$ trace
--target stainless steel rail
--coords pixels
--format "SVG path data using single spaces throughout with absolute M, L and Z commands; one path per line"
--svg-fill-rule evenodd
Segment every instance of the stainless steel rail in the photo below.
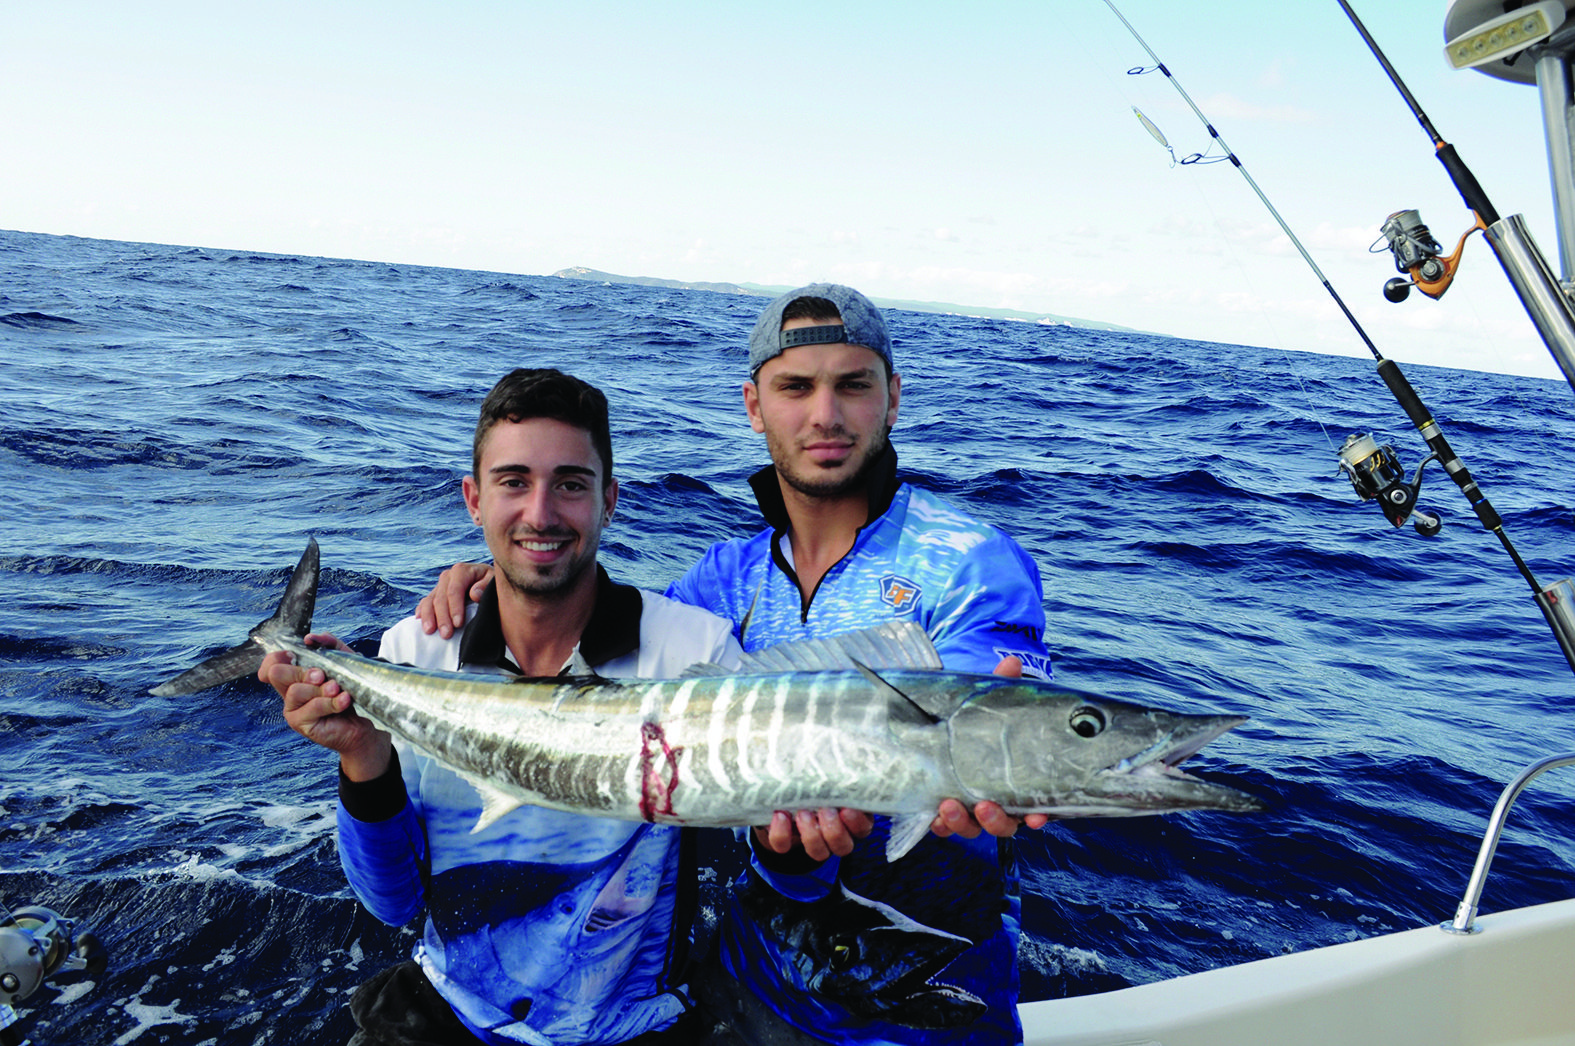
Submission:
M 1533 778 L 1550 769 L 1575 764 L 1575 752 L 1546 758 L 1528 766 L 1502 792 L 1494 809 L 1480 848 L 1466 891 L 1453 920 L 1439 925 L 1445 932 L 1457 934 L 1471 934 L 1480 932 L 1474 924 L 1482 891 L 1510 808 L 1519 794 Z

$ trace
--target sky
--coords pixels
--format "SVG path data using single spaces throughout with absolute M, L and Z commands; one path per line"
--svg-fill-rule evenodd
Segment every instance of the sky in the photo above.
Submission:
M 1179 157 L 1209 149 L 1206 129 L 1162 74 L 1129 75 L 1152 61 L 1103 0 L 909 0 L 465 2 L 276 0 L 268 4 L 73 1 L 7 4 L 0 17 L 5 155 L 0 161 L 0 229 L 538 275 L 577 265 L 630 276 L 790 286 L 820 280 L 850 283 L 872 296 L 1054 313 L 1208 341 L 1367 356 L 1366 348 L 1243 176 L 1228 163 L 1177 166 L 1131 112 L 1137 106 L 1162 129 Z M 1117 6 L 1216 128 L 1385 356 L 1406 362 L 1560 379 L 1560 374 L 1480 234 L 1469 239 L 1458 279 L 1443 298 L 1387 303 L 1380 289 L 1396 271 L 1388 253 L 1369 253 L 1387 214 L 1413 207 L 1449 253 L 1472 220 L 1423 132 L 1335 0 L 1275 3 L 1116 0 Z M 1522 214 L 1555 272 L 1560 267 L 1537 89 L 1449 68 L 1443 56 L 1443 0 L 1350 0 L 1443 137 L 1455 145 L 1501 214 Z

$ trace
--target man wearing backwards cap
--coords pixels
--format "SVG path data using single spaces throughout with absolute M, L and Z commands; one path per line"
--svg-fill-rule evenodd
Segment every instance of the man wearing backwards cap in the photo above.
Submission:
M 1030 557 L 1006 535 L 898 478 L 889 432 L 897 417 L 901 388 L 884 319 L 867 297 L 844 285 L 815 284 L 787 293 L 764 309 L 751 336 L 744 402 L 753 430 L 765 434 L 772 464 L 750 479 L 768 527 L 753 537 L 715 544 L 666 594 L 730 619 L 746 651 L 905 619 L 922 624 L 949 670 L 1049 676 L 1039 575 Z M 718 936 L 722 971 L 706 971 L 701 993 L 721 1029 L 712 1042 L 896 1044 L 915 1046 L 1017 1043 L 1019 900 L 1006 842 L 1020 823 L 989 802 L 971 811 L 951 798 L 942 803 L 931 834 L 895 863 L 884 860 L 889 821 L 846 809 L 782 813 L 751 833 L 752 862 L 726 903 Z M 428 629 L 453 628 L 476 568 L 457 564 L 417 611 Z
M 753 429 L 765 435 L 773 464 L 750 479 L 768 527 L 753 537 L 715 544 L 666 594 L 731 619 L 746 651 L 906 619 L 923 624 L 948 670 L 1049 675 L 1039 574 L 1026 552 L 1002 533 L 896 477 L 897 456 L 887 436 L 898 415 L 901 381 L 893 369 L 890 337 L 881 314 L 866 297 L 848 286 L 815 284 L 787 293 L 764 309 L 751 335 L 744 402 Z M 1017 951 L 1020 909 L 1011 861 L 994 835 L 1010 836 L 1019 824 L 991 802 L 968 811 L 956 800 L 945 801 L 930 835 L 895 864 L 884 858 L 889 819 L 832 810 L 780 813 L 752 834 L 753 861 L 729 898 L 719 932 L 721 962 L 775 1017 L 714 976 L 704 993 L 721 1019 L 750 1041 L 795 1041 L 769 1029 L 781 1019 L 816 1040 L 840 1043 L 962 1044 L 1019 1042 Z M 809 942 L 829 942 L 829 952 L 818 955 Z

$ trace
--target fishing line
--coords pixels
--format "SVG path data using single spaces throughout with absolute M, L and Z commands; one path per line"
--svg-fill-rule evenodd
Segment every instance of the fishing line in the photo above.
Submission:
M 1171 156 L 1171 167 L 1206 165 L 1235 159 L 1226 146 L 1226 155 L 1215 155 L 1215 143 L 1224 147 L 1223 141 L 1216 133 L 1215 140 L 1203 153 L 1195 152 L 1179 158 L 1164 132 L 1135 103 L 1131 108 L 1135 116 L 1149 133 Z M 1224 244 L 1245 283 L 1256 292 L 1254 281 L 1250 271 L 1237 254 L 1229 236 L 1225 232 L 1221 219 L 1206 196 L 1200 193 L 1199 198 L 1204 206 L 1208 207 L 1216 226 L 1221 231 Z M 1136 66 L 1126 70 L 1127 76 L 1141 76 L 1158 70 L 1165 71 L 1154 54 L 1150 49 L 1149 54 L 1156 64 L 1151 66 Z M 1308 391 L 1300 368 L 1293 362 L 1290 366 L 1290 373 L 1296 380 L 1305 401 L 1311 405 L 1312 397 Z M 1336 450 L 1336 443 L 1322 419 L 1310 414 L 1304 414 L 1317 425 L 1331 450 Z M 1271 331 L 1278 335 L 1278 326 L 1273 316 L 1260 309 L 1260 314 Z M 1123 17 L 1112 6 L 1118 18 Z M 1284 340 L 1275 336 L 1274 342 Z M 1281 229 L 1287 228 L 1282 220 Z M 1290 239 L 1295 243 L 1295 236 Z
M 1374 357 L 1380 361 L 1384 358 L 1302 243 L 1262 190 L 1239 158 L 1171 72 L 1111 0 L 1104 0 L 1105 4 L 1120 21 L 1152 60 L 1155 68 L 1163 74 L 1205 127 L 1212 139 L 1224 150 L 1225 156 L 1241 174 L 1340 309 Z
M 1571 667 L 1575 671 L 1575 640 L 1567 639 L 1549 604 L 1549 598 L 1504 531 L 1503 522 L 1396 363 L 1384 356 L 1239 158 L 1163 62 L 1111 0 L 1103 0 L 1187 104 L 1293 244 L 1373 356 L 1380 376 L 1432 451 L 1417 467 L 1414 479 L 1408 483 L 1392 446 L 1381 446 L 1369 435 L 1351 435 L 1340 448 L 1341 467 L 1363 500 L 1376 500 L 1387 518 L 1397 527 L 1412 519 L 1418 532 L 1428 537 L 1439 533 L 1441 520 L 1415 507 L 1423 470 L 1429 462 L 1437 460 L 1469 500 L 1484 528 L 1495 534 L 1525 581 L 1529 584 Z M 1462 193 L 1479 218 L 1497 214 L 1452 148 L 1443 142 L 1345 0 L 1338 0 L 1432 137 L 1440 157 Z

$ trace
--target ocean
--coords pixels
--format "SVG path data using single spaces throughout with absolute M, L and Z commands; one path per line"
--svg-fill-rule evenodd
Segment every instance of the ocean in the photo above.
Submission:
M 0 232 L 0 621 L 0 904 L 48 906 L 104 941 L 110 964 L 102 976 L 60 975 L 19 1003 L 16 1032 L 41 1045 L 337 1043 L 348 1037 L 347 994 L 414 944 L 416 927 L 386 928 L 363 912 L 345 886 L 333 849 L 333 758 L 287 730 L 272 692 L 251 681 L 188 697 L 152 698 L 147 689 L 241 637 L 272 608 L 309 535 L 320 541 L 324 571 L 315 622 L 364 647 L 413 606 L 447 564 L 486 553 L 459 500 L 479 398 L 511 367 L 556 365 L 601 386 L 611 401 L 621 511 L 603 539 L 603 561 L 619 579 L 661 590 L 713 542 L 759 526 L 745 478 L 768 459 L 741 410 L 746 338 L 763 298 L 484 272 Z M 891 310 L 904 395 L 894 439 L 906 475 L 1012 534 L 1039 563 L 1056 678 L 1071 686 L 1161 706 L 1251 716 L 1187 766 L 1267 799 L 1271 812 L 1061 822 L 1016 840 L 1023 880 L 1025 999 L 1094 992 L 1432 923 L 1452 917 L 1496 795 L 1525 763 L 1575 747 L 1567 706 L 1575 679 L 1507 555 L 1435 463 L 1425 470 L 1421 505 L 1444 515 L 1438 537 L 1395 529 L 1338 474 L 1335 450 L 1348 433 L 1372 431 L 1413 470 L 1426 449 L 1366 360 L 1108 331 Z M 1575 488 L 1575 399 L 1566 383 L 1409 364 L 1405 371 L 1505 520 L 1505 529 L 1543 584 L 1575 573 L 1569 491 Z M 1517 804 L 1482 901 L 1484 912 L 1571 897 L 1575 850 L 1567 824 L 1575 777 L 1551 773 Z

